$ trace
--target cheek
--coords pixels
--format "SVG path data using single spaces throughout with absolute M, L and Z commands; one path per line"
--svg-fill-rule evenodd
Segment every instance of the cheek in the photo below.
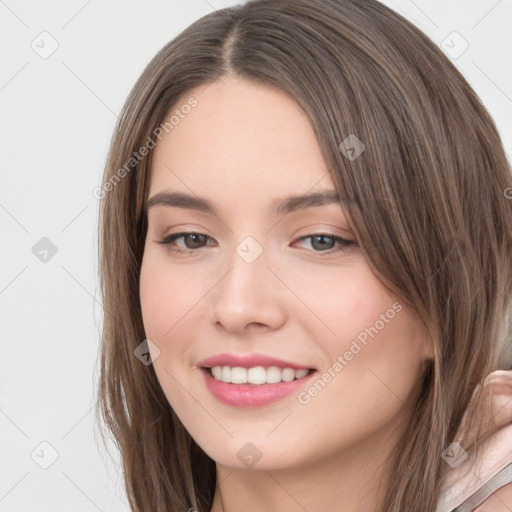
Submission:
M 364 338 L 365 329 L 375 324 L 379 319 L 381 314 L 385 314 L 395 301 L 387 295 L 380 281 L 361 263 L 350 267 L 344 267 L 335 272 L 331 270 L 330 274 L 312 276 L 301 281 L 295 280 L 296 293 L 314 314 L 315 318 L 311 317 L 310 328 L 315 330 L 314 336 L 316 340 L 330 349 L 336 345 L 341 348 L 359 335 Z M 389 316 L 394 315 L 394 311 L 390 311 Z
M 187 281 L 185 273 L 171 269 L 165 257 L 150 249 L 145 251 L 140 274 L 139 289 L 141 308 L 145 334 L 159 349 L 159 356 L 153 359 L 153 366 L 157 377 L 170 404 L 181 419 L 183 412 L 188 410 L 186 403 L 186 397 L 176 379 L 184 382 L 184 372 L 185 368 L 184 353 L 186 349 L 187 332 L 190 327 L 186 321 L 188 314 L 201 295 L 196 282 Z M 179 343 L 182 339 L 186 343 Z
M 141 308 L 144 326 L 146 334 L 150 339 L 162 331 L 164 325 L 170 322 L 169 312 L 172 311 L 172 296 L 164 291 L 168 288 L 167 277 L 162 272 L 161 265 L 153 261 L 151 257 L 145 253 L 141 268 L 139 288 Z
M 193 276 L 189 275 L 187 268 L 179 268 L 175 265 L 171 266 L 164 256 L 150 250 L 145 252 L 141 268 L 139 289 L 142 314 L 146 334 L 149 338 L 153 337 L 162 339 L 169 334 L 169 330 L 183 318 L 199 303 L 201 298 L 207 291 L 207 282 L 201 277 L 200 272 L 196 272 Z
M 368 413 L 375 407 L 380 407 L 383 402 L 394 398 L 393 392 L 404 398 L 415 388 L 423 360 L 422 349 L 423 330 L 419 321 L 399 300 L 391 296 L 383 285 L 367 267 L 355 265 L 349 269 L 340 269 L 339 275 L 318 281 L 316 288 L 303 289 L 308 305 L 318 316 L 309 320 L 301 320 L 325 355 L 323 371 L 335 376 L 326 386 L 330 391 L 322 392 L 323 398 L 315 401 L 320 408 L 322 403 L 341 401 L 357 409 L 363 403 L 369 406 Z M 391 408 L 402 405 L 399 401 L 392 404 Z

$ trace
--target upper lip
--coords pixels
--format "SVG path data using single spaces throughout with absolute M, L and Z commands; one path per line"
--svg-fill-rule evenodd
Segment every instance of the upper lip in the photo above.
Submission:
M 268 367 L 274 366 L 282 368 L 291 368 L 296 370 L 305 369 L 311 369 L 311 367 L 306 366 L 288 361 L 286 361 L 270 356 L 262 354 L 251 354 L 241 355 L 237 354 L 221 353 L 208 358 L 199 362 L 197 366 L 202 367 L 224 366 L 250 368 L 259 366 Z

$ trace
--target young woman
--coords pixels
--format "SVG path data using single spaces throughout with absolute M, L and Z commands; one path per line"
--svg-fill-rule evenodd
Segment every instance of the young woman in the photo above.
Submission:
M 447 512 L 466 502 L 459 510 L 512 510 L 507 464 L 512 461 L 509 423 L 512 419 L 512 358 L 509 318 L 512 294 L 512 182 L 510 170 L 495 124 L 470 86 L 434 43 L 398 14 L 374 0 L 335 0 L 309 1 L 256 0 L 203 17 L 163 48 L 148 65 L 128 98 L 112 140 L 101 192 L 100 245 L 101 282 L 105 311 L 98 410 L 121 450 L 126 488 L 132 510 L 159 512 L 351 511 L 380 512 Z

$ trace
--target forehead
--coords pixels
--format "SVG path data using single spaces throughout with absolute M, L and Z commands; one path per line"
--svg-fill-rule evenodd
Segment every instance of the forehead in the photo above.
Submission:
M 313 129 L 306 115 L 295 101 L 281 90 L 256 84 L 245 80 L 225 78 L 216 82 L 194 89 L 183 95 L 165 118 L 177 112 L 180 120 L 158 142 L 153 155 L 150 186 L 150 195 L 168 189 L 188 190 L 201 195 L 212 194 L 222 198 L 231 191 L 246 195 L 247 201 L 256 194 L 277 196 L 288 193 L 306 193 L 316 187 L 333 186 Z M 194 107 L 181 110 L 193 97 L 196 103 Z

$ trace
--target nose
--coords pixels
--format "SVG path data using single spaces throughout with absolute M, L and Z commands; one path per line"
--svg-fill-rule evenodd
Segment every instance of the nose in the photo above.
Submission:
M 230 333 L 239 335 L 257 330 L 264 331 L 277 329 L 285 323 L 287 315 L 285 306 L 290 299 L 286 292 L 290 293 L 276 275 L 279 269 L 269 267 L 270 259 L 265 250 L 252 261 L 254 254 L 249 257 L 243 251 L 247 246 L 240 245 L 234 253 L 227 258 L 223 267 L 222 276 L 212 292 L 213 300 L 212 316 L 215 327 Z M 254 246 L 249 248 L 254 251 Z

